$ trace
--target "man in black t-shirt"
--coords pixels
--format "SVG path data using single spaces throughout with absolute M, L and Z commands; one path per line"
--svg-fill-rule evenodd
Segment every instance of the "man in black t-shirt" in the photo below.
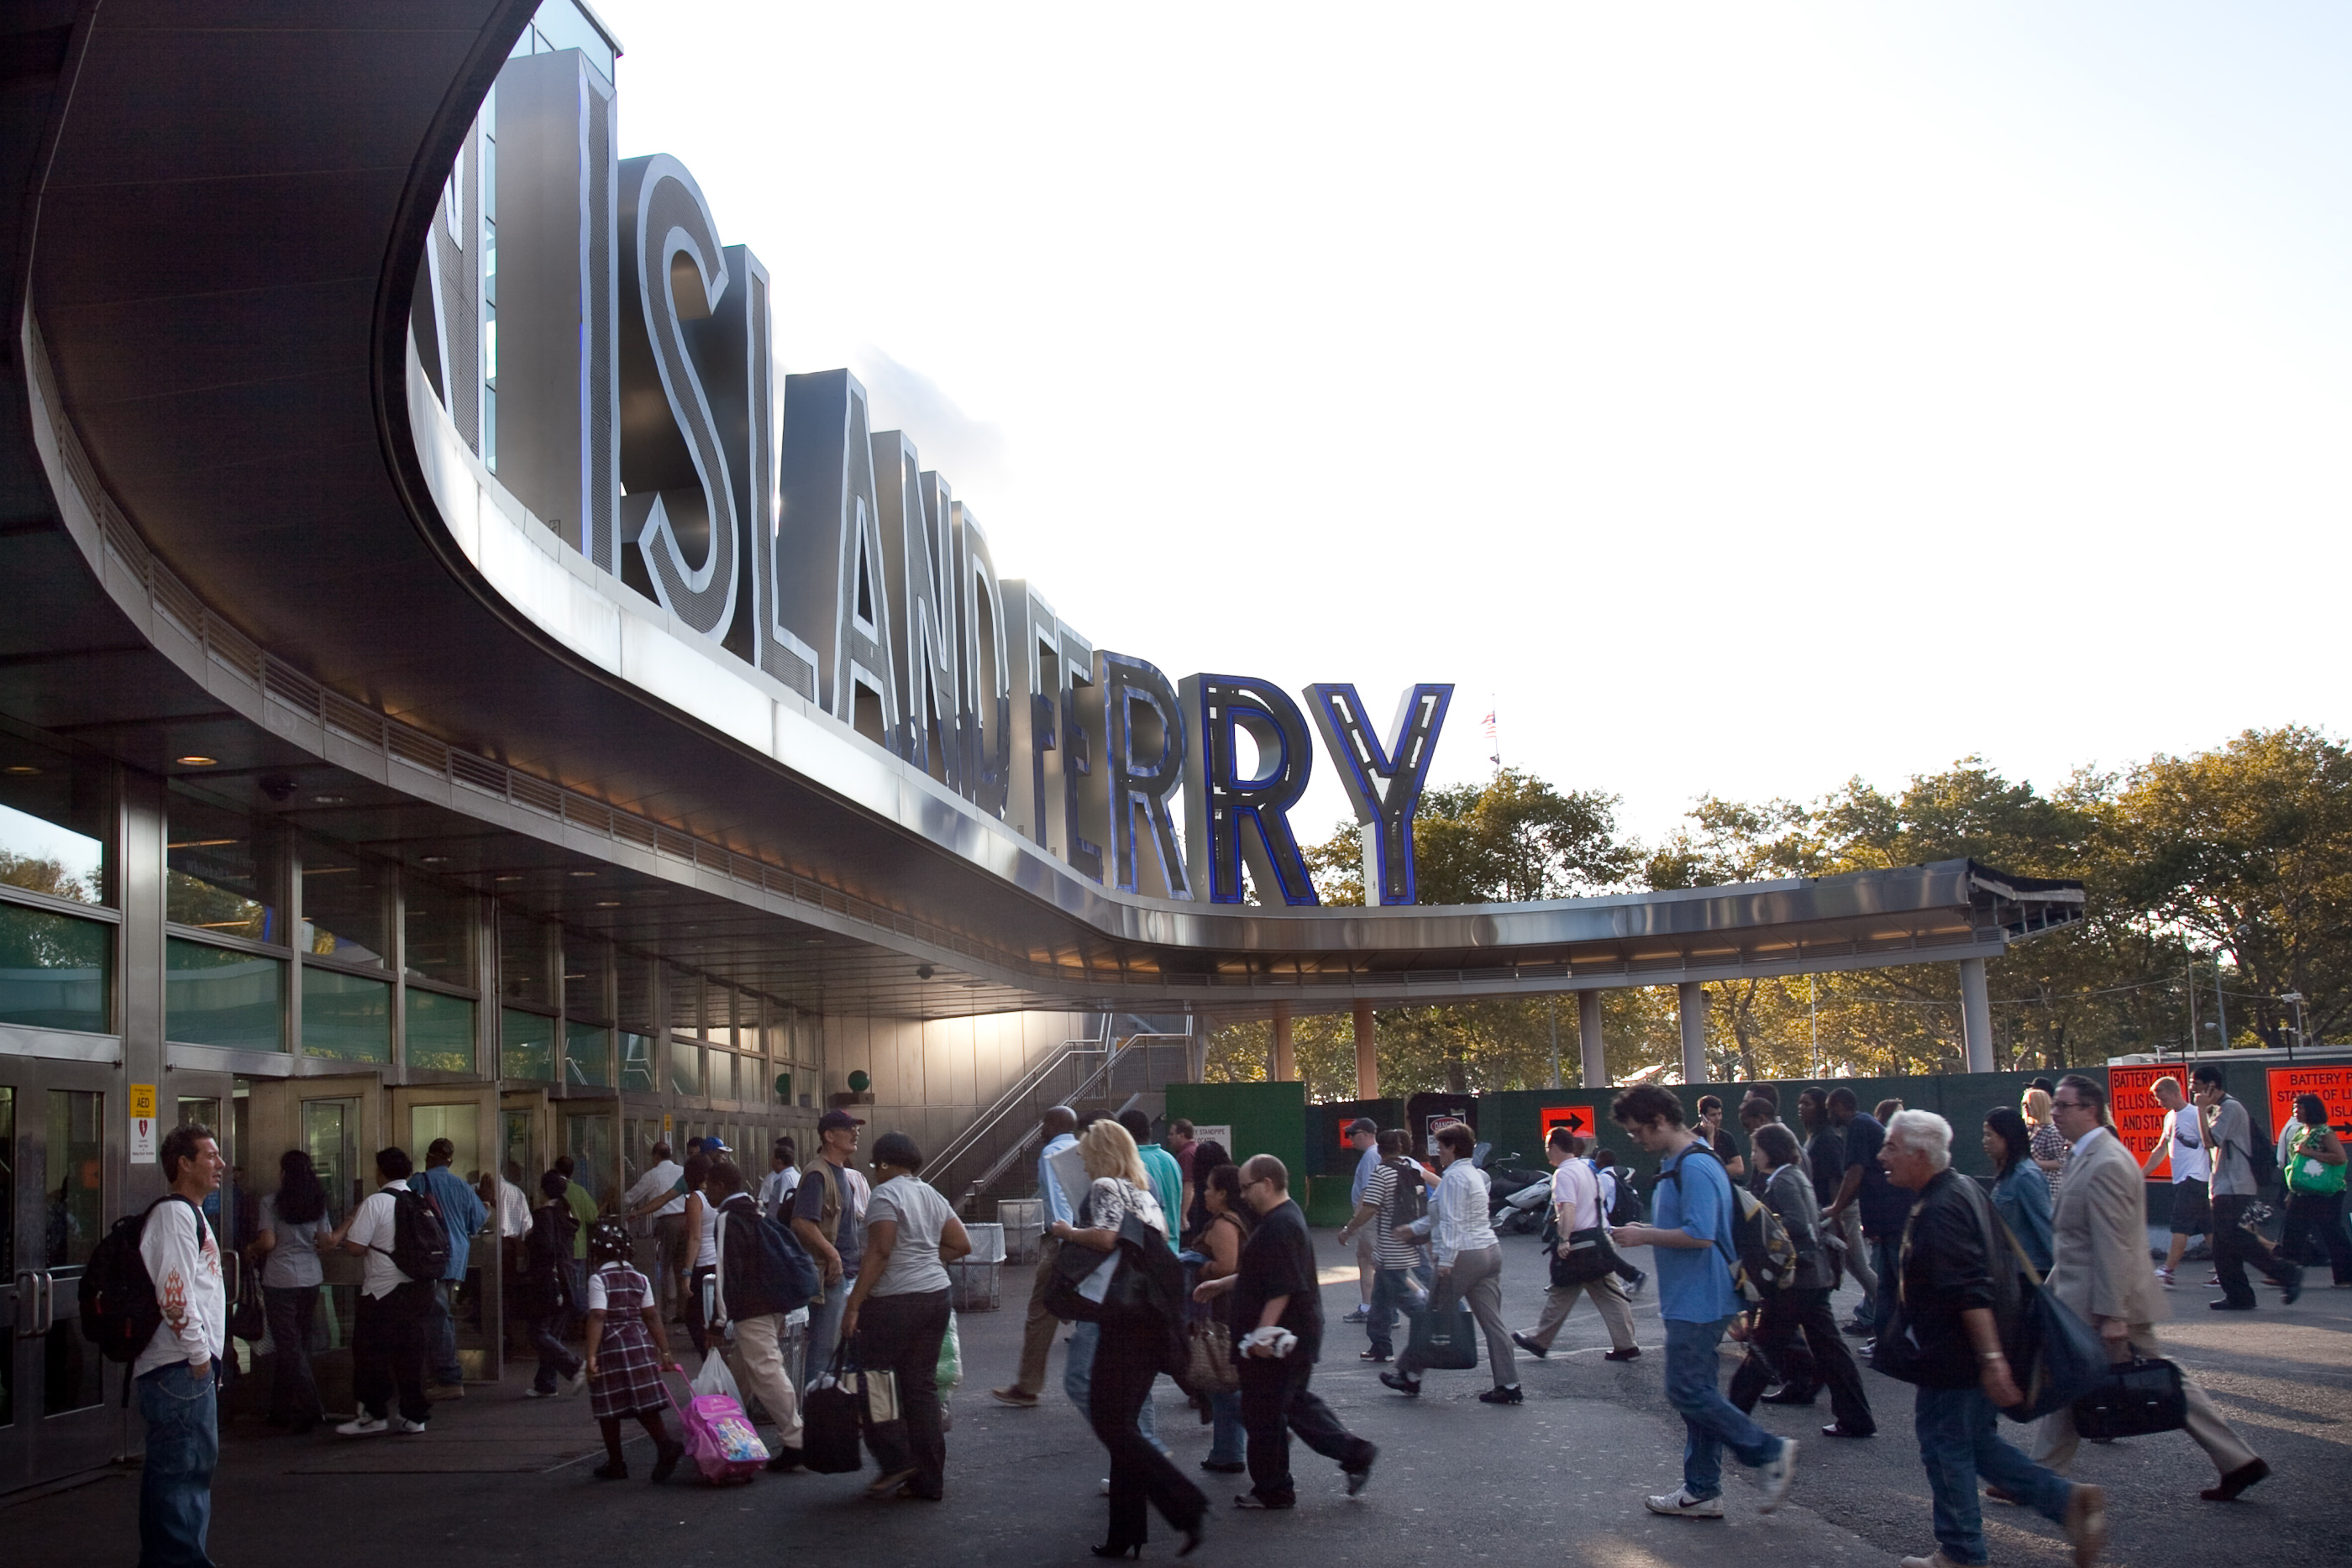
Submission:
M 1233 1276 L 1203 1283 L 1194 1294 L 1204 1302 L 1230 1290 L 1234 1298 L 1229 1317 L 1239 1370 L 1251 1490 L 1235 1498 L 1236 1505 L 1245 1509 L 1289 1509 L 1297 1503 L 1289 1464 L 1290 1434 L 1342 1467 L 1350 1497 L 1364 1490 L 1377 1455 L 1375 1445 L 1349 1432 L 1308 1385 L 1320 1348 L 1323 1322 L 1315 1250 L 1303 1214 L 1288 1196 L 1286 1167 L 1276 1157 L 1260 1154 L 1242 1166 L 1243 1197 L 1259 1217 Z M 1277 1355 L 1265 1339 L 1279 1328 L 1297 1336 L 1287 1354 Z

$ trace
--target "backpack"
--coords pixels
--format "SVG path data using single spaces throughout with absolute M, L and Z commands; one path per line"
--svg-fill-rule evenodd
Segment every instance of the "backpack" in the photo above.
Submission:
M 521 1284 L 555 1292 L 559 1300 L 566 1294 L 567 1265 L 572 1257 L 578 1218 L 564 1199 L 548 1199 L 533 1211 L 531 1225 L 525 1237 L 524 1264 L 517 1278 Z
M 1607 1213 L 1608 1223 L 1612 1227 L 1620 1227 L 1642 1221 L 1643 1215 L 1643 1202 L 1632 1179 L 1630 1169 L 1622 1164 L 1608 1167 L 1613 1176 L 1612 1197 Z
M 2273 1143 L 2271 1139 L 2257 1135 L 2249 1116 L 2247 1127 L 2249 1145 L 2247 1155 L 2257 1194 L 2264 1193 L 2281 1182 L 2281 1173 Z
M 431 1195 L 413 1188 L 385 1188 L 393 1199 L 394 1211 L 394 1244 L 391 1249 L 371 1249 L 390 1258 L 397 1270 L 411 1281 L 432 1281 L 443 1278 L 450 1260 L 448 1230 Z
M 98 1347 L 105 1359 L 124 1364 L 137 1361 L 163 1321 L 162 1308 L 140 1249 L 145 1224 L 158 1207 L 173 1201 L 187 1205 L 200 1227 L 205 1223 L 195 1203 L 177 1194 L 166 1194 L 138 1214 L 121 1217 L 93 1249 L 79 1283 L 79 1312 L 83 1336 Z
M 758 1214 L 755 1201 L 740 1193 L 720 1205 L 719 1247 L 723 1292 L 730 1317 L 737 1320 L 791 1312 L 810 1303 L 824 1293 L 821 1271 L 796 1237 L 774 1218 Z
M 1737 1254 L 1732 1262 L 1733 1285 L 1743 1299 L 1751 1303 L 1759 1303 L 1767 1295 L 1790 1287 L 1799 1264 L 1796 1248 L 1778 1216 L 1744 1186 L 1727 1179 L 1735 1207 L 1733 1236 Z M 1670 1169 L 1662 1167 L 1661 1180 L 1673 1180 L 1680 1189 L 1682 1160 Z M 1702 1141 L 1689 1146 L 1721 1164 L 1720 1157 Z
M 1422 1169 L 1407 1156 L 1399 1156 L 1384 1163 L 1396 1176 L 1389 1213 L 1382 1220 L 1390 1229 L 1415 1224 L 1427 1215 L 1427 1191 Z

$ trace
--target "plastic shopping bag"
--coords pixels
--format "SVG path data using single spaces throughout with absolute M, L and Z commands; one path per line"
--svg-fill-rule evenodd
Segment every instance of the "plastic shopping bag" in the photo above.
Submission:
M 715 1350 L 704 1357 L 701 1366 L 693 1380 L 692 1386 L 694 1394 L 723 1396 L 740 1405 L 741 1399 L 740 1390 L 721 1354 Z
M 936 1385 L 942 1393 L 960 1385 L 961 1374 L 960 1338 L 956 1316 L 951 1311 L 941 1345 L 936 1371 Z

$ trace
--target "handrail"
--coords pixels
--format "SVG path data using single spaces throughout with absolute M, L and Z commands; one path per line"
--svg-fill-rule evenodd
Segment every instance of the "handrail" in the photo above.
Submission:
M 1098 1082 L 1107 1082 L 1119 1061 L 1139 1040 L 1190 1040 L 1192 1035 L 1165 1032 L 1138 1032 L 1109 1047 L 1102 1062 L 1066 1097 L 1071 1101 L 1083 1101 Z M 1031 1127 L 999 1153 L 991 1165 L 967 1186 L 958 1202 L 967 1202 L 983 1193 L 1025 1152 L 1041 1130 Z
M 1112 1015 L 1103 1014 L 1100 1033 L 1091 1040 L 1081 1037 L 1065 1040 L 1028 1070 L 961 1132 L 930 1162 L 934 1183 L 942 1182 L 956 1162 L 969 1155 L 1012 1113 L 1045 1085 L 1050 1075 L 1076 1058 L 1108 1049 Z

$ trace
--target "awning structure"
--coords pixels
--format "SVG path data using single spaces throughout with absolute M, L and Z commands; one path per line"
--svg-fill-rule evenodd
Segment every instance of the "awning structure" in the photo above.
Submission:
M 7 166 L 38 198 L 13 215 L 12 340 L 5 431 L 11 613 L 0 630 L 0 708 L 23 724 L 626 945 L 815 1009 L 936 1017 L 1020 1008 L 1213 1010 L 1218 1016 L 1710 979 L 1987 956 L 2082 915 L 2080 885 L 2012 878 L 1965 861 L 1813 880 L 1507 906 L 1286 910 L 1123 898 L 1081 881 L 838 727 L 815 726 L 796 767 L 576 657 L 488 581 L 435 510 L 410 408 L 409 318 L 416 259 L 454 151 L 534 7 L 525 0 L 435 0 L 397 8 L 218 4 L 202 10 L 110 0 L 60 37 L 43 141 L 12 139 Z

